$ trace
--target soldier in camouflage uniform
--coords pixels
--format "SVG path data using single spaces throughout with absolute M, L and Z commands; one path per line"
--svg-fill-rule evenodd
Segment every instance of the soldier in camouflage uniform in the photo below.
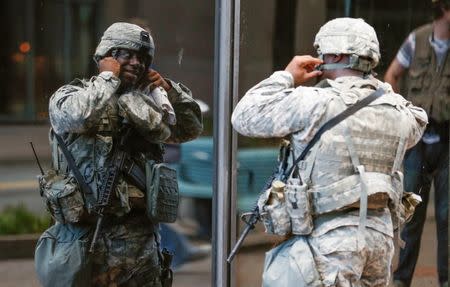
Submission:
M 120 131 L 125 122 L 131 131 L 126 147 L 127 152 L 136 164 L 142 167 L 149 160 L 162 161 L 162 142 L 180 143 L 191 140 L 197 137 L 202 131 L 202 121 L 199 107 L 192 97 L 190 90 L 183 85 L 161 77 L 156 71 L 149 69 L 154 56 L 154 42 L 148 32 L 136 25 L 125 23 L 115 23 L 106 30 L 95 52 L 94 59 L 98 63 L 99 74 L 88 80 L 77 80 L 60 88 L 50 99 L 49 110 L 51 124 L 54 132 L 62 136 L 82 175 L 96 197 L 112 157 L 113 150 L 123 135 Z M 140 190 L 121 176 L 112 195 L 111 203 L 105 210 L 106 217 L 93 253 L 92 286 L 160 286 L 161 259 L 158 255 L 159 245 L 158 241 L 157 222 L 150 222 L 145 213 L 145 190 Z M 68 172 L 67 162 L 56 144 L 56 140 L 51 136 L 51 142 L 53 149 L 53 165 L 56 171 Z M 87 224 L 80 218 L 76 217 L 66 220 L 75 224 Z
M 284 71 L 278 71 L 249 90 L 236 107 L 232 116 L 233 127 L 242 135 L 254 137 L 289 137 L 293 158 L 299 155 L 323 124 L 350 106 L 380 88 L 384 90 L 383 95 L 323 134 L 298 167 L 304 185 L 300 185 L 291 177 L 287 182 L 283 198 L 271 198 L 267 192 L 260 197 L 259 208 L 267 231 L 280 235 L 293 235 L 291 238 L 267 253 L 262 286 L 388 286 L 391 262 L 394 252 L 393 231 L 405 218 L 405 207 L 402 202 L 402 175 L 400 167 L 405 150 L 418 143 L 427 123 L 427 115 L 422 109 L 414 106 L 392 90 L 391 86 L 376 79 L 372 74 L 380 59 L 379 44 L 374 29 L 361 19 L 339 18 L 324 24 L 316 36 L 314 45 L 320 57 L 295 56 Z M 300 84 L 315 78 L 321 81 L 313 87 L 307 87 Z M 305 200 L 295 201 L 305 195 Z

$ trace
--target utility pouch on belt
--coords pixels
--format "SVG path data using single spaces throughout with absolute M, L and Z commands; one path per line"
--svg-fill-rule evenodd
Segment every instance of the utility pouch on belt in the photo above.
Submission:
M 168 166 L 167 164 L 161 163 L 156 163 L 153 161 L 147 161 L 145 169 L 146 175 L 147 210 L 148 217 L 154 222 L 165 222 L 170 223 L 175 221 L 177 217 L 178 206 L 179 202 L 179 193 L 177 181 L 176 171 Z
M 308 197 L 308 186 L 298 178 L 289 178 L 287 181 L 285 193 L 286 203 L 286 208 L 290 218 L 292 227 L 292 233 L 298 235 L 306 235 L 311 233 L 313 229 L 313 221 L 312 214 L 311 203 Z
M 74 178 L 64 177 L 62 175 L 58 175 L 54 169 L 49 169 L 43 175 L 39 175 L 38 177 L 41 195 L 44 200 L 48 210 L 52 216 L 56 221 L 64 224 L 81 222 L 87 215 L 87 211 L 84 207 L 84 200 L 80 190 Z
M 270 200 L 271 194 L 271 189 L 269 188 L 262 194 L 260 196 L 258 200 L 258 207 L 260 211 L 260 216 L 261 220 L 264 224 L 266 233 L 280 235 L 286 235 L 291 232 L 291 224 L 289 216 L 287 212 L 286 201 L 284 200 Z
M 279 235 L 293 234 L 298 235 L 306 235 L 311 233 L 313 228 L 313 223 L 311 203 L 308 197 L 307 184 L 301 182 L 300 179 L 290 177 L 287 181 L 283 193 L 284 194 L 283 199 L 271 199 L 271 193 L 274 193 L 269 189 L 260 196 L 258 203 L 260 210 L 262 210 L 261 219 L 266 229 L 267 233 Z

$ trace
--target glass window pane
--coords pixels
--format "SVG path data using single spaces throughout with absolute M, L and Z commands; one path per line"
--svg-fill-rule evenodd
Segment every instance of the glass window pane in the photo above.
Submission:
M 382 0 L 354 1 L 350 0 L 328 1 L 324 0 L 312 1 L 303 0 L 265 1 L 250 0 L 241 2 L 241 27 L 239 77 L 239 96 L 242 97 L 251 88 L 261 81 L 269 77 L 274 71 L 283 70 L 295 55 L 316 55 L 313 45 L 315 36 L 321 26 L 329 20 L 339 17 L 347 17 L 362 18 L 375 28 L 380 43 L 381 57 L 380 64 L 375 70 L 381 80 L 403 41 L 414 28 L 431 21 L 431 1 L 410 0 L 406 1 L 392 1 Z M 241 208 L 240 212 L 250 211 L 258 198 L 262 187 L 271 172 L 276 166 L 276 155 L 281 139 L 261 139 L 239 136 L 238 167 L 238 204 Z M 282 236 L 265 235 L 263 226 L 260 222 L 247 240 L 247 248 L 243 248 L 237 257 L 237 286 L 260 286 L 265 254 L 277 242 L 285 240 Z M 240 231 L 244 230 L 245 224 L 241 222 Z M 316 81 L 311 81 L 306 85 L 314 85 Z M 269 149 L 273 154 L 266 157 Z M 426 252 L 434 253 L 434 249 Z
M 39 170 L 28 142 L 32 140 L 44 171 L 51 166 L 51 153 L 48 141 L 49 120 L 48 115 L 48 105 L 51 95 L 60 87 L 77 78 L 87 79 L 98 74 L 98 68 L 93 59 L 94 52 L 105 29 L 115 22 L 132 22 L 150 29 L 156 45 L 155 57 L 151 67 L 163 76 L 183 85 L 192 91 L 193 97 L 200 102 L 204 121 L 204 131 L 199 138 L 186 144 L 166 145 L 165 160 L 178 169 L 181 198 L 179 218 L 175 224 L 167 225 L 160 231 L 166 235 L 163 243 L 177 253 L 173 262 L 176 269 L 174 286 L 211 286 L 211 236 L 213 159 L 212 154 L 213 145 L 212 132 L 214 45 L 214 1 L 152 0 L 19 0 L 0 2 L 0 30 L 3 36 L 0 53 L 0 218 L 8 205 L 17 206 L 23 202 L 26 209 L 40 216 L 47 214 L 39 194 L 36 178 Z M 30 271 L 29 277 L 22 278 L 18 274 L 11 285 L 37 285 L 35 273 Z M 25 265 L 32 269 L 33 261 L 29 258 Z

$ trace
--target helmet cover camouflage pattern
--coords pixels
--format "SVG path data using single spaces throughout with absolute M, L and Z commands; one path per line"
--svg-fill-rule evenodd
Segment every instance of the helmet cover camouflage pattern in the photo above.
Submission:
M 353 54 L 362 57 L 367 57 L 371 59 L 371 67 L 372 69 L 376 67 L 380 59 L 379 43 L 374 29 L 362 19 L 348 18 L 337 18 L 328 22 L 321 27 L 315 38 L 314 45 L 319 55 L 330 54 Z
M 97 61 L 101 58 L 106 56 L 109 51 L 114 48 L 120 48 L 138 51 L 143 50 L 141 49 L 147 50 L 147 53 L 153 60 L 155 47 L 153 39 L 148 31 L 136 25 L 123 22 L 116 22 L 106 29 L 96 49 L 94 56 L 94 60 Z

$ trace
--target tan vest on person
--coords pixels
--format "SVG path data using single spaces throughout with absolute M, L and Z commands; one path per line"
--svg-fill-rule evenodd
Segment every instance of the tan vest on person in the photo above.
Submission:
M 436 55 L 433 48 L 430 44 L 429 39 L 432 34 L 433 28 L 432 24 L 427 24 L 416 29 L 414 32 L 416 36 L 416 43 L 414 57 L 408 73 L 408 98 L 413 104 L 421 107 L 426 111 L 430 118 L 439 123 L 450 119 L 450 60 L 447 52 L 440 67 L 438 65 Z
M 320 138 L 309 151 L 303 161 L 298 162 L 298 173 L 294 172 L 287 178 L 283 196 L 273 196 L 276 191 L 274 185 L 260 196 L 258 203 L 262 220 L 268 233 L 283 235 L 289 234 L 306 235 L 312 232 L 315 224 L 347 214 L 347 210 L 359 209 L 359 234 L 363 236 L 366 223 L 368 209 L 374 209 L 385 212 L 389 208 L 393 227 L 397 228 L 411 215 L 419 199 L 407 204 L 403 203 L 403 175 L 401 171 L 401 164 L 408 144 L 414 132 L 409 103 L 400 96 L 387 89 L 384 95 L 322 134 Z M 372 93 L 380 86 L 388 87 L 376 80 L 359 82 L 349 78 L 348 85 L 331 85 L 329 81 L 321 82 L 319 87 L 325 89 L 330 97 L 319 126 L 324 124 L 350 106 Z M 291 133 L 292 156 L 288 161 L 290 166 L 304 149 L 304 133 Z M 365 239 L 361 237 L 357 241 Z
M 321 139 L 309 153 L 304 162 L 299 163 L 301 176 L 308 181 L 310 196 L 314 214 L 319 215 L 354 207 L 360 207 L 360 198 L 367 197 L 367 205 L 360 208 L 376 209 L 390 207 L 396 225 L 400 219 L 398 213 L 403 191 L 403 176 L 400 170 L 402 161 L 406 148 L 406 140 L 408 135 L 409 119 L 408 114 L 403 112 L 399 99 L 387 93 L 379 99 L 376 104 L 369 105 L 322 135 Z M 336 98 L 329 105 L 327 110 L 328 118 L 330 114 L 336 114 L 346 108 L 337 92 Z
M 77 166 L 86 183 L 90 186 L 94 193 L 94 197 L 97 198 L 97 192 L 102 183 L 101 181 L 112 158 L 113 152 L 113 138 L 117 137 L 119 128 L 118 127 L 119 123 L 118 114 L 117 98 L 113 96 L 102 114 L 101 118 L 97 124 L 97 128 L 95 134 L 68 134 L 66 140 L 67 148 L 73 156 Z M 70 170 L 64 155 L 58 147 L 56 139 L 50 133 L 50 141 L 52 149 L 53 168 L 59 173 L 65 173 Z M 83 81 L 77 80 L 71 84 L 78 85 L 82 85 Z
M 69 134 L 66 139 L 67 148 L 74 157 L 75 163 L 84 179 L 93 192 L 93 199 L 98 199 L 100 189 L 113 157 L 114 147 L 120 141 L 119 134 L 119 124 L 117 97 L 112 97 L 99 120 L 95 134 Z M 141 190 L 126 181 L 124 177 L 121 177 L 115 188 L 115 194 L 119 200 L 112 200 L 106 212 L 120 215 L 129 212 L 132 207 L 141 208 L 145 207 L 144 198 L 145 194 L 145 190 Z M 147 159 L 151 159 L 157 162 L 162 162 L 162 158 L 163 148 L 161 144 L 149 143 L 139 143 L 143 139 L 133 137 L 127 141 L 127 147 L 131 152 L 130 157 L 143 168 Z M 70 177 L 74 178 L 73 173 L 68 167 L 68 164 L 53 135 L 50 133 L 50 143 L 52 150 L 52 164 L 57 174 L 65 175 L 69 171 Z M 80 85 L 84 82 L 74 82 L 71 84 Z M 94 206 L 96 202 L 88 202 L 89 205 Z M 78 218 L 73 218 L 72 222 L 78 222 Z

